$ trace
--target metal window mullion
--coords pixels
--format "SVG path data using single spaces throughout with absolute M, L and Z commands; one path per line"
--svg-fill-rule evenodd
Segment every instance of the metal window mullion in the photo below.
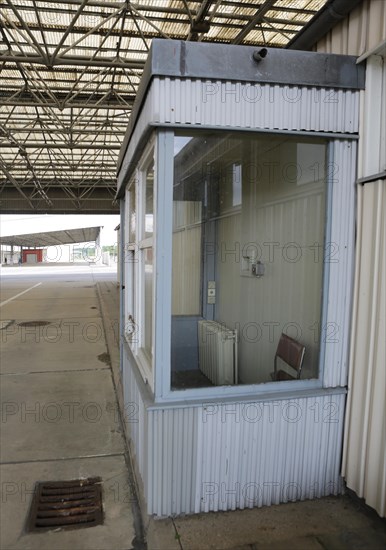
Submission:
M 155 379 L 154 390 L 155 396 L 161 398 L 170 392 L 171 370 L 171 326 L 172 304 L 172 231 L 173 179 L 173 158 L 174 131 L 166 129 L 157 131 L 156 157 L 157 161 L 156 194 L 156 228 L 155 239 L 156 245 L 155 255 L 157 264 L 155 289 L 156 293 L 155 308 L 155 332 L 156 336 L 155 361 L 156 366 L 154 375 Z

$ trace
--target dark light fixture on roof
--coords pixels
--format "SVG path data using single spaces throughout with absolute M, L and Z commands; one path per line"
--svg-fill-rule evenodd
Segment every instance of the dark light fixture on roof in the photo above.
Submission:
M 193 22 L 191 25 L 191 32 L 194 33 L 205 33 L 209 32 L 210 28 L 210 23 L 206 21 L 200 21 L 196 22 Z
M 257 50 L 253 53 L 253 58 L 257 63 L 263 60 L 267 55 L 268 51 L 266 48 L 261 48 L 263 49 Z

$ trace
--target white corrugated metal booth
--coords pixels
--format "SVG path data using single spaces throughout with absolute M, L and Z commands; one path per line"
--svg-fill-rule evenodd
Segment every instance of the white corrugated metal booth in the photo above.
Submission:
M 355 57 L 236 46 L 154 40 L 120 158 L 117 190 L 121 200 L 122 329 L 121 362 L 127 431 L 148 514 L 163 516 L 261 506 L 340 493 L 343 430 L 346 393 L 354 260 L 355 189 L 360 90 L 364 88 L 364 70 Z

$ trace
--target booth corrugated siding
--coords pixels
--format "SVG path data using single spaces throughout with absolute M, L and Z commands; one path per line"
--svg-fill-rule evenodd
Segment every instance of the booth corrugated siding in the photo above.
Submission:
M 345 394 L 266 402 L 240 402 L 161 410 L 152 410 L 149 415 L 149 456 L 152 457 L 148 480 L 148 512 L 163 516 L 186 513 L 194 513 L 260 506 L 333 494 L 341 493 L 340 463 Z
M 357 144 L 353 141 L 335 141 L 331 176 L 334 180 L 333 184 L 331 222 L 334 239 L 326 243 L 326 260 L 329 264 L 330 272 L 329 277 L 330 281 L 334 278 L 334 284 L 329 284 L 327 311 L 330 305 L 334 304 L 334 316 L 328 314 L 326 322 L 322 328 L 322 338 L 325 344 L 325 366 L 323 383 L 324 387 L 332 387 L 343 386 L 347 385 L 349 336 L 351 323 L 351 304 L 353 277 L 354 253 L 355 195 L 355 163 Z M 336 345 L 342 341 L 347 343 L 344 347 Z
M 118 188 L 122 185 L 127 169 L 127 159 L 133 159 L 136 148 L 147 128 L 153 124 L 168 125 L 193 125 L 197 128 L 201 127 L 229 127 L 233 129 L 247 129 L 305 131 L 347 133 L 357 133 L 359 125 L 359 92 L 334 89 L 281 86 L 266 84 L 246 84 L 229 82 L 215 82 L 204 80 L 184 80 L 155 77 L 152 82 L 130 141 L 118 178 Z M 268 110 L 263 100 L 268 98 L 269 104 Z
M 154 81 L 155 105 L 155 112 L 160 123 L 205 125 L 214 126 L 228 126 L 234 128 L 255 128 L 297 130 L 341 132 L 357 132 L 358 106 L 359 93 L 341 90 L 258 84 L 193 80 L 182 80 L 166 78 L 161 78 Z M 180 108 L 178 98 L 184 98 Z

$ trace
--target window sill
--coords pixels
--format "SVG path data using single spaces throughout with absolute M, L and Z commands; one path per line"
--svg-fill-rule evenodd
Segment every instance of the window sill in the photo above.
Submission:
M 219 404 L 250 403 L 277 402 L 332 395 L 341 395 L 347 393 L 347 387 L 324 388 L 320 385 L 306 388 L 305 387 L 291 390 L 287 388 L 280 391 L 248 392 L 242 392 L 234 393 L 224 392 L 221 396 L 213 393 L 213 388 L 208 388 L 212 390 L 205 395 L 191 395 L 193 391 L 197 393 L 197 390 L 189 390 L 190 396 L 184 395 L 188 390 L 182 391 L 174 391 L 164 397 L 156 397 L 154 400 L 154 408 L 166 407 L 174 408 L 199 407 L 208 404 Z

